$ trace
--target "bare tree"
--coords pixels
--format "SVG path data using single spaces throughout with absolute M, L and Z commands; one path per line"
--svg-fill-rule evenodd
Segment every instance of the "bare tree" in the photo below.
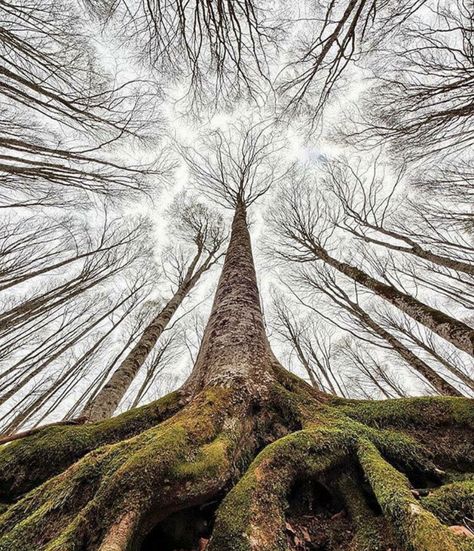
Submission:
M 0 236 L 0 292 L 37 277 L 59 269 L 64 270 L 74 263 L 94 256 L 98 256 L 114 249 L 125 250 L 128 246 L 133 247 L 140 239 L 143 233 L 149 231 L 147 227 L 148 223 L 145 219 L 138 219 L 133 221 L 109 217 L 106 208 L 102 214 L 99 210 L 96 214 L 101 222 L 98 228 L 68 216 L 56 222 L 47 216 L 26 217 L 17 222 L 5 223 Z
M 381 322 L 392 330 L 399 333 L 414 345 L 425 352 L 446 370 L 458 379 L 472 391 L 474 391 L 474 380 L 472 370 L 469 376 L 469 366 L 463 364 L 462 360 L 456 356 L 453 350 L 449 350 L 440 343 L 436 341 L 431 333 L 424 331 L 418 326 L 405 317 L 397 316 L 392 312 L 386 311 L 381 316 Z
M 359 389 L 366 398 L 373 399 L 374 394 L 380 393 L 384 398 L 405 397 L 407 394 L 396 378 L 391 374 L 387 368 L 386 361 L 369 352 L 366 346 L 362 347 L 351 341 L 345 341 L 338 349 L 339 360 L 344 364 L 344 371 L 348 371 L 347 363 L 349 363 L 353 371 L 348 377 L 351 383 L 356 383 Z
M 195 254 L 173 255 L 171 262 L 176 269 L 177 277 L 172 295 L 158 312 L 152 316 L 139 339 L 94 399 L 87 404 L 81 415 L 92 422 L 112 415 L 134 379 L 176 311 L 201 278 L 220 258 L 220 250 L 225 238 L 221 218 L 215 213 L 192 199 L 180 196 L 171 211 L 171 216 L 177 219 L 177 230 L 185 242 L 193 242 Z
M 162 339 L 158 348 L 153 350 L 151 355 L 145 364 L 145 375 L 129 408 L 135 408 L 141 403 L 155 382 L 158 376 L 163 377 L 165 371 L 173 361 L 177 361 L 180 351 L 179 343 L 175 332 L 167 336 L 166 339 Z
M 282 37 L 282 21 L 271 3 L 248 0 L 236 3 L 228 0 L 220 0 L 216 4 L 198 0 L 190 3 L 179 0 L 164 1 L 160 0 L 134 2 L 130 0 L 87 0 L 86 4 L 90 6 L 92 10 L 105 24 L 117 21 L 126 21 L 122 27 L 122 38 L 135 44 L 142 57 L 150 66 L 159 71 L 161 77 L 176 79 L 185 75 L 188 79 L 188 92 L 197 110 L 205 100 L 205 96 L 227 104 L 242 96 L 254 99 L 265 93 L 270 81 L 270 63 L 274 61 L 277 50 L 277 39 Z
M 142 281 L 119 301 L 112 305 L 103 312 L 99 311 L 97 316 L 97 311 L 90 317 L 85 319 L 75 328 L 69 327 L 69 331 L 66 339 L 53 341 L 47 349 L 42 351 L 40 357 L 36 354 L 22 359 L 3 372 L 2 378 L 9 376 L 7 380 L 1 386 L 3 393 L 0 399 L 0 403 L 3 403 L 21 390 L 38 375 L 43 373 L 56 361 L 97 328 L 118 309 L 135 297 L 143 288 L 145 283 Z
M 345 392 L 339 382 L 334 372 L 332 364 L 334 353 L 334 347 L 331 334 L 319 327 L 315 327 L 315 321 L 307 319 L 298 320 L 285 302 L 283 296 L 274 295 L 272 304 L 274 313 L 272 327 L 277 335 L 289 344 L 294 350 L 300 362 L 306 371 L 310 381 L 314 387 L 336 395 L 337 394 L 344 396 Z
M 85 374 L 91 363 L 98 360 L 97 354 L 125 320 L 137 306 L 141 302 L 139 293 L 143 288 L 143 281 L 136 286 L 125 297 L 111 307 L 107 313 L 96 321 L 103 322 L 108 319 L 109 325 L 104 331 L 94 331 L 93 336 L 85 349 L 80 352 L 78 357 L 71 357 L 64 368 L 55 376 L 50 374 L 46 379 L 46 387 L 39 392 L 28 401 L 27 405 L 11 418 L 4 428 L 5 434 L 10 434 L 30 421 L 38 413 L 48 401 L 52 401 L 43 413 L 36 419 L 36 424 L 40 423 L 60 405 L 75 388 L 79 381 Z M 44 372 L 45 365 L 39 367 L 28 377 L 28 381 L 23 379 L 22 386 L 39 373 L 39 368 Z M 95 328 L 101 327 L 95 322 Z M 112 316 L 118 312 L 114 320 Z M 92 328 L 88 328 L 89 334 Z M 83 331 L 81 337 L 85 336 Z
M 396 192 L 403 177 L 403 171 L 399 172 L 392 186 L 384 192 L 386 175 L 378 168 L 376 160 L 372 166 L 370 178 L 362 177 L 357 169 L 353 169 L 345 160 L 326 164 L 328 176 L 326 181 L 338 201 L 341 211 L 336 225 L 366 243 L 374 244 L 393 251 L 414 256 L 440 266 L 472 276 L 474 275 L 474 251 L 468 237 L 458 233 L 454 235 L 445 231 L 441 227 L 430 224 L 420 204 L 406 204 Z
M 441 548 L 454 551 L 458 546 L 458 537 L 417 501 L 404 471 L 427 480 L 439 480 L 444 474 L 433 464 L 462 466 L 471 450 L 472 423 L 471 404 L 462 398 L 422 398 L 388 401 L 382 405 L 338 398 L 322 393 L 283 369 L 273 353 L 266 335 L 246 215 L 247 204 L 259 195 L 262 189 L 241 178 L 234 180 L 229 165 L 221 178 L 221 200 L 234 209 L 231 235 L 213 305 L 192 373 L 180 390 L 114 419 L 83 426 L 48 427 L 0 449 L 0 484 L 9 500 L 19 500 L 0 517 L 1 545 L 35 547 L 37 543 L 52 550 L 71 551 L 79 540 L 84 547 L 124 550 L 139 543 L 171 512 L 183 511 L 218 500 L 208 551 L 280 549 L 287 541 L 287 521 L 285 515 L 297 482 L 310 480 L 328 484 L 323 493 L 333 495 L 326 477 L 332 473 L 353 483 L 364 512 L 371 509 L 361 486 L 368 483 L 371 490 L 370 501 L 376 500 L 384 517 L 403 546 L 414 549 L 421 544 L 429 551 Z M 451 431 L 463 440 L 463 458 L 459 447 L 452 446 Z M 348 494 L 336 492 L 347 508 L 354 503 Z M 362 536 L 359 520 L 354 519 L 354 531 Z M 391 537 L 376 531 L 385 546 Z
M 398 31 L 398 37 L 380 48 L 381 62 L 374 65 L 376 75 L 374 87 L 367 92 L 362 112 L 362 130 L 353 133 L 359 144 L 371 145 L 375 143 L 388 142 L 408 158 L 434 157 L 440 154 L 452 156 L 472 146 L 472 125 L 473 117 L 472 92 L 473 66 L 472 57 L 473 43 L 472 26 L 473 8 L 470 2 L 463 0 L 452 1 L 432 3 L 424 13 L 407 21 Z
M 281 249 L 277 251 L 279 257 L 296 262 L 322 261 L 353 281 L 367 288 L 378 296 L 399 309 L 460 349 L 474 356 L 474 330 L 463 322 L 421 301 L 391 284 L 381 281 L 355 265 L 339 260 L 328 251 L 329 242 L 334 233 L 334 226 L 322 220 L 324 207 L 315 193 L 302 183 L 294 182 L 292 186 L 281 191 L 282 198 L 280 208 L 273 211 L 273 227 L 281 239 Z
M 309 119 L 312 129 L 319 119 L 325 106 L 338 90 L 349 69 L 380 42 L 391 40 L 391 36 L 399 30 L 400 24 L 413 16 L 427 0 L 405 0 L 398 2 L 387 0 L 352 0 L 346 1 L 332 0 L 325 2 L 320 2 L 307 8 L 307 13 L 299 21 L 296 45 L 292 44 L 288 62 L 281 72 L 278 87 L 279 92 L 283 94 L 285 109 L 291 113 L 303 110 Z
M 418 356 L 391 333 L 384 328 L 360 303 L 358 288 L 354 287 L 353 297 L 339 284 L 335 275 L 332 271 L 323 267 L 314 266 L 301 272 L 298 279 L 305 285 L 321 294 L 326 296 L 341 309 L 349 314 L 350 319 L 355 322 L 355 329 L 351 328 L 351 334 L 355 335 L 362 333 L 364 340 L 369 340 L 375 344 L 381 345 L 394 351 L 415 371 L 425 378 L 438 393 L 453 396 L 459 396 L 463 394 L 452 385 L 435 370 Z M 326 320 L 331 321 L 331 317 L 325 316 Z M 369 338 L 365 335 L 367 331 Z M 309 307 L 314 310 L 314 306 Z M 341 327 L 340 323 L 336 324 Z

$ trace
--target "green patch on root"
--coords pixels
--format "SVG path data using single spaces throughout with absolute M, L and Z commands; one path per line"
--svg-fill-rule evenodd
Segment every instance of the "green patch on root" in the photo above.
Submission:
M 132 410 L 115 417 L 96 423 L 74 426 L 56 426 L 48 427 L 33 435 L 0 447 L 0 494 L 10 498 L 29 490 L 62 471 L 81 457 L 100 446 L 129 438 L 155 425 L 179 409 L 179 396 L 176 391 L 152 403 Z

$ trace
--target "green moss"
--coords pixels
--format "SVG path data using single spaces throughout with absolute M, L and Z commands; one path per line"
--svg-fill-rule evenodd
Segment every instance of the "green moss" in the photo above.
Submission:
M 445 397 L 419 397 L 415 398 L 408 398 L 376 401 L 350 400 L 335 400 L 334 403 L 340 411 L 357 420 L 375 427 L 384 427 L 397 426 L 401 427 L 414 426 L 431 427 L 456 424 L 465 427 L 474 428 L 474 400 L 467 398 Z
M 462 524 L 465 517 L 474 518 L 474 479 L 461 481 L 445 485 L 433 491 L 426 497 L 422 499 L 423 506 L 437 516 L 443 522 L 447 524 Z
M 211 545 L 209 551 L 245 551 L 254 550 L 271 551 L 281 551 L 286 549 L 285 520 L 286 497 L 295 479 L 304 475 L 312 477 L 338 465 L 346 458 L 353 443 L 352 439 L 339 430 L 321 428 L 314 430 L 302 430 L 282 438 L 267 446 L 256 458 L 242 478 L 228 495 L 219 509 Z
M 358 451 L 359 459 L 380 506 L 385 515 L 392 521 L 397 532 L 407 549 L 414 551 L 460 551 L 452 535 L 431 513 L 423 509 L 419 503 L 415 500 L 411 492 L 409 482 L 404 476 L 385 461 L 380 455 L 375 446 L 367 441 L 360 441 Z
M 2 446 L 0 450 L 0 492 L 10 498 L 29 490 L 63 470 L 89 452 L 105 444 L 116 442 L 133 436 L 159 423 L 177 411 L 180 407 L 178 393 L 174 392 L 152 403 L 98 423 L 74 426 L 55 426 L 49 427 L 29 437 Z
M 384 551 L 387 547 L 387 538 L 382 536 L 384 536 L 381 518 L 377 518 L 367 504 L 365 497 L 361 491 L 360 484 L 356 479 L 356 475 L 354 471 L 351 476 L 347 475 L 338 476 L 337 485 L 342 494 L 349 513 L 356 531 L 354 539 L 351 549 L 355 551 Z
M 222 434 L 210 443 L 202 446 L 195 460 L 181 463 L 174 468 L 173 475 L 177 478 L 195 480 L 206 476 L 210 477 L 217 476 L 223 468 L 228 462 L 227 456 L 231 443 L 228 436 Z
M 41 549 L 49 541 L 48 549 L 62 551 L 74 549 L 80 532 L 92 534 L 97 537 L 120 516 L 124 509 L 146 512 L 153 502 L 160 499 L 160 495 L 178 499 L 181 492 L 186 493 L 186 489 L 179 484 L 172 485 L 180 468 L 194 458 L 189 458 L 190 450 L 200 450 L 196 454 L 219 461 L 221 445 L 216 436 L 222 428 L 225 410 L 228 404 L 228 390 L 211 390 L 203 393 L 172 418 L 127 440 L 104 446 L 87 454 L 63 473 L 49 480 L 27 495 L 0 517 L 0 532 L 5 535 L 0 541 L 0 549 Z M 198 470 L 194 468 L 194 475 L 198 477 Z M 199 492 L 199 485 L 192 491 Z

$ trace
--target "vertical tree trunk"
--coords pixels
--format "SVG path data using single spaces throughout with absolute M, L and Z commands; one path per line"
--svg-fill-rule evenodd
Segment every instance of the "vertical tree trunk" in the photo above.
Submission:
M 191 375 L 185 387 L 195 392 L 208 385 L 219 384 L 224 386 L 237 379 L 243 387 L 251 385 L 253 393 L 258 393 L 259 387 L 268 388 L 265 384 L 268 375 L 268 367 L 275 361 L 265 331 L 253 259 L 244 203 L 240 200 L 237 204 L 232 225 L 232 233 L 210 316 L 204 334 L 199 352 Z
M 140 369 L 183 300 L 189 290 L 186 286 L 182 286 L 160 312 L 145 329 L 138 341 L 121 364 L 115 371 L 112 376 L 91 402 L 87 404 L 82 412 L 80 417 L 85 417 L 90 422 L 101 420 L 112 416 Z

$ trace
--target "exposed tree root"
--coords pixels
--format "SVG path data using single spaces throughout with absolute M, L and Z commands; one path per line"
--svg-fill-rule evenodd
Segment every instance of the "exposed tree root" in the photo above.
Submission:
M 470 479 L 451 483 L 436 489 L 427 496 L 422 499 L 423 506 L 437 516 L 443 523 L 454 525 L 462 525 L 466 518 L 474 522 L 474 477 Z
M 401 549 L 416 551 L 448 551 L 473 549 L 474 540 L 451 532 L 447 525 L 460 522 L 459 513 L 470 514 L 474 505 L 471 479 L 440 486 L 444 474 L 433 461 L 433 455 L 414 433 L 407 434 L 400 429 L 430 429 L 433 435 L 447 427 L 456 428 L 471 440 L 474 414 L 470 400 L 437 398 L 363 403 L 324 400 L 319 402 L 310 391 L 292 386 L 291 382 L 276 383 L 268 395 L 257 403 L 242 389 L 211 387 L 186 400 L 174 395 L 149 406 L 96 425 L 76 427 L 54 427 L 4 446 L 0 454 L 0 479 L 3 503 L 11 503 L 0 517 L 0 550 L 76 551 L 80 550 L 123 551 L 138 549 L 144 536 L 174 512 L 220 499 L 227 493 L 218 509 L 208 551 L 278 551 L 288 549 L 286 518 L 294 485 L 315 481 L 321 482 L 342 501 L 352 521 L 356 537 L 347 551 L 375 551 L 395 533 Z M 438 488 L 419 501 L 410 479 Z M 75 450 L 74 463 L 68 467 L 64 460 L 70 450 Z M 371 486 L 362 492 L 362 472 Z M 28 481 L 28 464 L 34 473 Z M 33 487 L 23 498 L 20 493 Z M 39 460 L 45 452 L 48 460 Z
M 376 447 L 371 442 L 362 440 L 358 446 L 358 457 L 364 472 L 368 479 L 379 504 L 384 514 L 391 522 L 408 550 L 413 551 L 438 551 L 442 549 L 446 551 L 455 551 L 462 548 L 465 542 L 455 541 L 456 537 L 430 513 L 422 507 L 418 501 L 413 497 L 408 479 L 383 459 Z

